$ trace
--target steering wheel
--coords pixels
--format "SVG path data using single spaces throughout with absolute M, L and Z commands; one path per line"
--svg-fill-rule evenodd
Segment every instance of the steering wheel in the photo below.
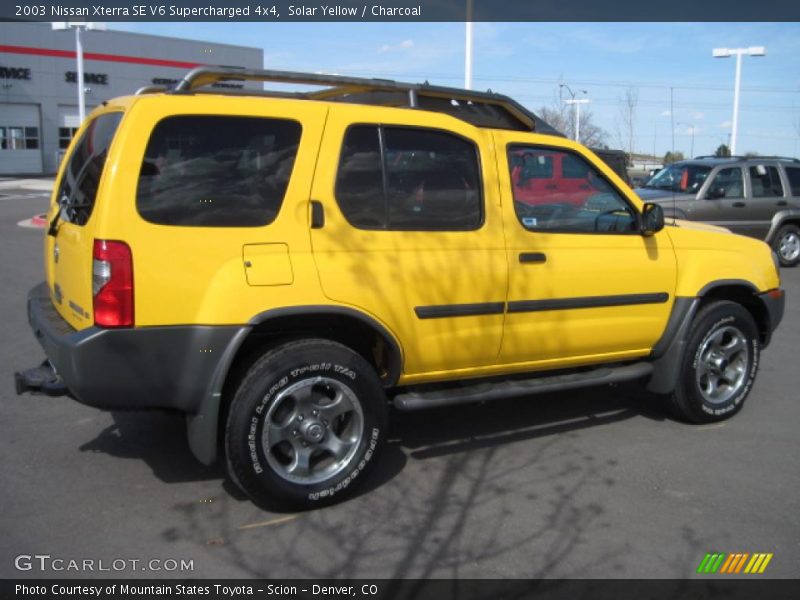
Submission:
M 612 215 L 616 213 L 621 212 L 622 209 L 616 208 L 611 210 L 601 211 L 595 218 L 594 227 L 594 231 L 600 231 L 599 227 L 602 217 L 608 215 Z M 614 228 L 608 231 L 617 231 L 616 225 L 617 221 L 615 218 L 614 223 Z M 630 216 L 629 212 L 627 216 Z

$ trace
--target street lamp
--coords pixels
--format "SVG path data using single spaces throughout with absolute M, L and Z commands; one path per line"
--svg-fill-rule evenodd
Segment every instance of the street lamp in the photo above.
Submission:
M 465 89 L 472 90 L 472 65 L 473 43 L 472 1 L 473 0 L 467 0 L 466 11 L 465 36 Z
M 695 127 L 693 124 L 689 124 L 684 122 L 676 122 L 677 125 L 683 125 L 689 127 L 691 134 L 691 143 L 690 158 L 694 158 L 694 147 Z
M 767 53 L 764 46 L 752 46 L 745 48 L 714 48 L 711 55 L 715 58 L 727 58 L 731 56 L 736 56 L 735 84 L 734 85 L 734 100 L 730 151 L 732 156 L 736 156 L 736 147 L 738 124 L 739 96 L 740 91 L 741 69 L 741 59 L 743 55 L 756 56 L 763 56 Z
M 81 36 L 81 30 L 105 30 L 106 26 L 102 23 L 82 22 L 53 22 L 51 25 L 53 31 L 63 31 L 73 27 L 75 31 L 76 46 L 77 68 L 78 103 L 79 113 L 79 124 L 82 124 L 85 118 L 85 96 L 84 75 L 83 50 Z
M 587 104 L 591 101 L 587 98 L 575 98 L 576 95 L 567 84 L 559 84 L 559 88 L 566 88 L 572 98 L 567 100 L 564 103 L 575 106 L 575 141 L 580 142 L 580 104 Z M 584 95 L 588 95 L 587 90 L 579 90 L 579 93 L 583 93 Z

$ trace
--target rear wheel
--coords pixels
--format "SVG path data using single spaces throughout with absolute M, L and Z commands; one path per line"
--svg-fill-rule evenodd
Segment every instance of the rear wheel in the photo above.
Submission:
M 694 423 L 708 423 L 723 420 L 737 413 L 741 408 L 750 391 L 757 372 L 760 351 L 757 327 L 750 313 L 741 305 L 727 301 L 717 301 L 703 307 L 696 317 L 689 338 L 682 364 L 680 381 L 671 398 L 674 412 L 681 418 Z
M 387 400 L 375 371 L 360 355 L 340 344 L 325 340 L 302 340 L 285 344 L 266 353 L 250 369 L 237 390 L 228 413 L 225 440 L 228 469 L 233 480 L 258 504 L 269 507 L 305 508 L 329 503 L 343 499 L 363 480 L 383 441 L 387 417 Z
M 777 255 L 781 266 L 786 267 L 793 267 L 800 263 L 800 228 L 792 224 L 788 224 L 781 227 L 776 234 L 773 244 L 773 248 Z

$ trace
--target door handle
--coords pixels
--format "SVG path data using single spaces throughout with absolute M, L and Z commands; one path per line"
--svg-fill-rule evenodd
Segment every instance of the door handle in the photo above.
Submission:
M 553 184 L 549 184 L 544 187 L 547 189 L 557 189 L 557 185 Z
M 735 202 L 731 205 L 734 207 L 744 207 L 747 205 L 743 202 Z
M 545 263 L 547 259 L 545 253 L 533 252 L 526 253 L 519 253 L 519 262 L 524 264 L 525 263 L 530 263 L 537 264 Z
M 783 200 L 779 200 L 781 201 L 777 201 L 776 205 L 779 206 L 786 206 L 788 205 L 787 201 Z
M 324 208 L 321 202 L 314 200 L 310 200 L 311 208 L 311 229 L 320 229 L 324 227 L 325 221 Z

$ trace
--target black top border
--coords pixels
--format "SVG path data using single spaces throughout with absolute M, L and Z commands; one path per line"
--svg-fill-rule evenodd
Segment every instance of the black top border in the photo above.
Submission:
M 800 21 L 800 3 L 795 0 L 761 0 L 757 2 L 738 2 L 734 0 L 673 0 L 655 3 L 638 0 L 391 0 L 226 0 L 143 0 L 135 2 L 128 0 L 14 0 L 0 4 L 0 21 L 24 21 L 153 22 L 157 21 L 186 22 L 448 22 L 474 21 L 479 22 L 773 22 Z

